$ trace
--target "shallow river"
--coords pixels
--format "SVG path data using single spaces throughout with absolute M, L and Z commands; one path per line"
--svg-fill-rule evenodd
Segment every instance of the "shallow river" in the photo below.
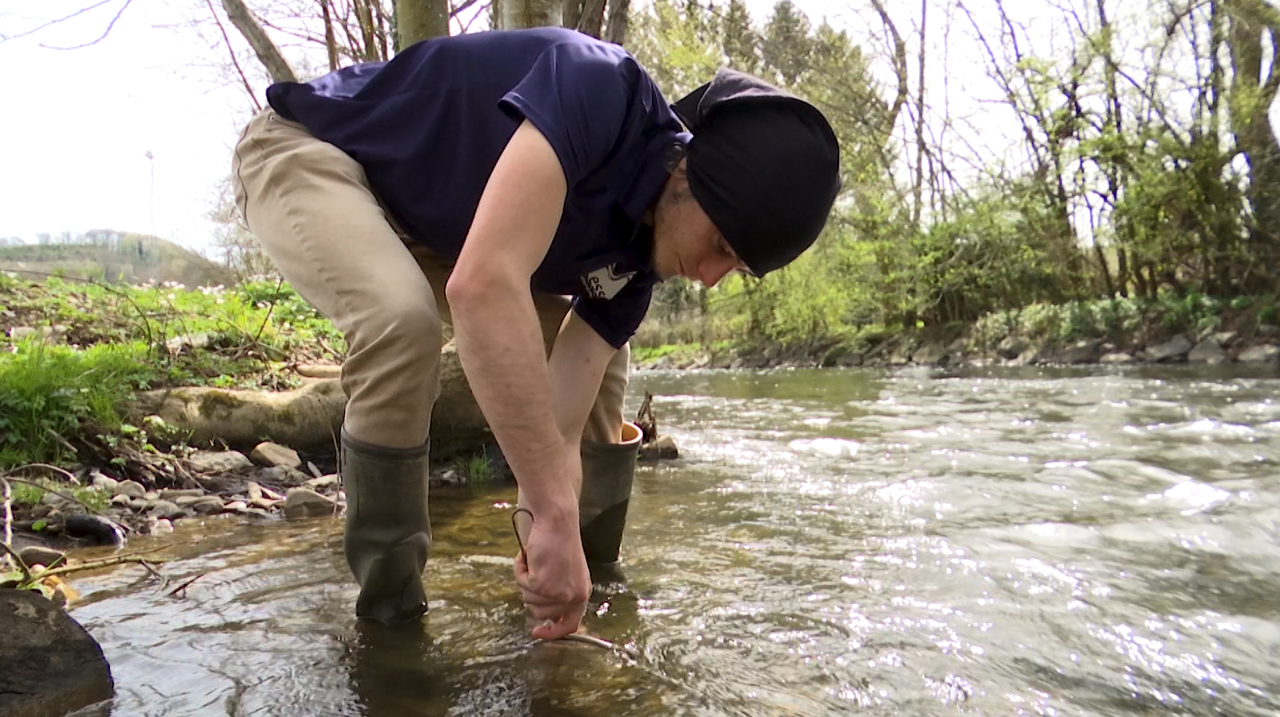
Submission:
M 435 545 L 427 575 L 431 610 L 421 632 L 405 634 L 358 627 L 350 616 L 356 593 L 341 556 L 341 523 L 328 519 L 247 525 L 219 519 L 131 544 L 131 550 L 170 543 L 169 588 L 200 575 L 176 597 L 132 566 L 76 582 L 85 599 L 72 613 L 103 645 L 117 682 L 117 698 L 84 715 L 739 715 L 1164 714 L 1274 715 L 1280 708 L 1280 376 L 1275 369 L 1011 369 L 653 373 L 636 375 L 627 403 L 632 414 L 646 390 L 654 394 L 661 425 L 681 445 L 682 459 L 639 469 L 620 575 L 602 576 L 584 626 L 589 633 L 629 647 L 629 655 L 578 644 L 532 642 L 509 572 L 514 545 L 508 516 L 515 489 L 482 486 L 432 494 Z

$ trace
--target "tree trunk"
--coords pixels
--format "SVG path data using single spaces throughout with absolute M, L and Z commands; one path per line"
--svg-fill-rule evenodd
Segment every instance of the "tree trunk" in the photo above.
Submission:
M 582 7 L 582 14 L 577 24 L 576 29 L 597 39 L 601 37 L 605 11 L 605 0 L 585 0 Z
M 563 27 L 576 30 L 582 17 L 583 11 L 584 0 L 564 0 L 562 11 Z
M 611 0 L 608 4 L 608 14 L 606 27 L 605 40 L 618 45 L 624 45 L 628 31 L 630 0 Z
M 563 6 L 562 0 L 502 0 L 498 6 L 496 17 L 496 29 L 503 30 L 525 29 L 535 27 L 562 26 Z
M 432 37 L 447 36 L 449 32 L 449 9 L 447 0 L 395 0 L 395 17 L 397 24 L 397 50 L 401 51 L 415 43 Z
M 332 19 L 329 0 L 320 0 L 322 12 L 322 17 L 325 33 L 325 41 L 328 63 L 330 71 L 338 70 L 338 57 L 335 34 Z
M 1274 48 L 1280 40 L 1280 13 L 1261 0 L 1232 0 L 1222 4 L 1231 16 L 1228 42 L 1233 70 L 1231 86 L 1230 118 L 1238 149 L 1244 155 L 1250 170 L 1247 197 L 1253 210 L 1250 227 L 1250 252 L 1260 263 L 1258 280 L 1252 281 L 1259 289 L 1270 290 L 1277 285 L 1277 275 L 1280 271 L 1280 145 L 1270 125 L 1269 113 L 1280 87 L 1280 75 L 1277 71 L 1275 52 L 1265 53 L 1266 44 Z
M 925 81 L 926 59 L 926 37 L 928 0 L 921 0 L 921 17 L 919 30 L 918 87 L 916 106 L 916 174 L 913 189 L 912 226 L 919 231 L 922 212 L 922 201 L 925 170 L 924 169 L 925 147 L 925 104 L 926 90 Z
M 279 50 L 245 5 L 242 0 L 223 0 L 223 6 L 230 20 L 247 40 L 260 61 L 267 70 L 273 82 L 296 82 L 297 78 Z

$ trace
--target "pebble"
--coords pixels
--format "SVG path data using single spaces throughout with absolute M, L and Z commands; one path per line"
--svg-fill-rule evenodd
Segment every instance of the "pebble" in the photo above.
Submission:
M 272 442 L 263 442 L 254 448 L 250 455 L 251 460 L 261 465 L 285 467 L 295 469 L 301 467 L 302 461 L 295 450 Z
M 59 560 L 66 556 L 60 551 L 40 546 L 33 545 L 22 549 L 19 553 L 21 560 L 29 567 L 36 565 L 42 565 L 47 567 L 55 564 Z
M 257 483 L 252 481 L 246 482 L 246 488 L 250 502 L 254 502 L 263 498 L 263 488 Z
M 153 517 L 162 518 L 173 520 L 186 517 L 190 514 L 188 511 L 172 502 L 160 500 L 154 500 L 147 503 L 147 509 Z
M 149 524 L 150 533 L 154 534 L 161 533 L 169 533 L 173 532 L 172 522 L 168 519 L 155 519 Z
M 333 514 L 336 505 L 334 501 L 306 488 L 295 488 L 289 490 L 284 505 L 284 512 L 286 516 L 291 518 L 300 517 L 329 515 Z
M 133 499 L 126 495 L 118 494 L 111 498 L 110 503 L 116 505 L 127 507 L 131 507 Z
M 250 505 L 260 509 L 271 510 L 282 501 L 264 498 L 260 498 L 254 499 L 250 501 Z
M 206 497 L 197 498 L 189 507 L 197 513 L 202 514 L 207 514 L 220 512 L 225 508 L 222 500 L 215 496 L 204 496 Z
M 653 441 L 640 447 L 640 456 L 645 459 L 652 460 L 667 460 L 679 458 L 679 451 L 677 445 L 672 436 L 666 435 L 661 435 Z
M 276 501 L 284 500 L 285 496 L 275 491 L 265 487 L 259 487 L 264 498 Z
M 147 500 L 150 501 L 160 500 L 159 492 L 155 491 L 147 491 L 142 497 Z
M 306 486 L 313 489 L 317 489 L 319 488 L 337 484 L 339 481 L 339 476 L 336 474 L 332 474 L 310 480 L 305 483 Z
M 264 469 L 261 470 L 261 475 L 264 479 L 274 483 L 281 484 L 287 486 L 300 486 L 306 483 L 311 477 L 304 473 L 296 469 L 284 466 L 277 466 Z
M 130 498 L 142 498 L 146 492 L 145 488 L 138 482 L 131 480 L 126 480 L 118 483 L 113 492 L 115 496 L 124 495 Z
M 65 518 L 64 527 L 65 533 L 73 537 L 91 538 L 101 545 L 121 545 L 124 541 L 124 530 L 116 523 L 106 518 L 95 515 L 70 515 Z
M 199 489 L 184 489 L 182 490 L 173 489 L 169 490 L 160 490 L 158 498 L 164 500 L 168 500 L 177 502 L 176 499 L 184 497 L 201 497 L 205 495 L 205 492 Z
M 232 501 L 224 506 L 225 510 L 233 512 L 244 512 L 248 507 L 244 501 Z
M 114 494 L 119 482 L 94 470 L 92 474 L 92 485 L 94 488 Z
M 194 467 L 201 471 L 213 473 L 224 473 L 252 467 L 252 462 L 240 452 L 234 451 L 197 451 L 188 457 L 188 462 Z

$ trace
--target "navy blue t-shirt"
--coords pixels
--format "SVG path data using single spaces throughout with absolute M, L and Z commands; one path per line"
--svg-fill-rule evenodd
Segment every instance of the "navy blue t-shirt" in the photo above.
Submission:
M 427 40 L 409 47 L 388 62 L 361 64 L 334 72 L 308 83 L 278 83 L 267 90 L 268 103 L 283 117 L 303 124 L 313 135 L 342 149 L 364 167 L 372 188 L 410 237 L 452 261 L 459 255 L 484 188 L 496 161 L 521 121 L 527 119 L 548 139 L 562 166 L 569 187 L 560 224 L 545 259 L 533 276 L 533 290 L 575 296 L 574 309 L 612 346 L 622 347 L 643 320 L 657 276 L 651 266 L 652 234 L 641 218 L 656 200 L 669 174 L 666 167 L 672 146 L 689 138 L 653 81 L 622 48 L 567 29 L 539 28 L 515 31 L 495 31 Z

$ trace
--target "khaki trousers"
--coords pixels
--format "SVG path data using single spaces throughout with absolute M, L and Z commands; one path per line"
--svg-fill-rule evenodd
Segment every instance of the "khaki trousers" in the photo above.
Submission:
M 371 190 L 362 166 L 335 146 L 312 137 L 301 124 L 285 120 L 268 107 L 248 124 L 234 152 L 233 178 L 238 209 L 263 249 L 293 288 L 344 334 L 349 350 L 342 367 L 341 383 L 348 400 L 344 422 L 346 430 L 359 440 L 381 446 L 408 448 L 422 445 L 429 435 L 431 412 L 439 393 L 439 369 L 443 325 L 451 322 L 444 290 L 452 266 L 441 257 L 410 240 L 398 229 Z M 610 362 L 584 432 L 584 440 L 619 443 L 630 350 L 624 346 Z M 548 353 L 570 307 L 569 297 L 535 293 L 533 297 Z

